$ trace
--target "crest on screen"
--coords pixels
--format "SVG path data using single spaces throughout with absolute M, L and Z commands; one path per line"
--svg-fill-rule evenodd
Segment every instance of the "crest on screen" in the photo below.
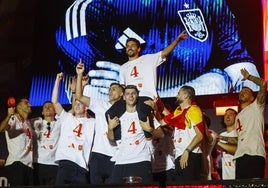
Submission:
M 208 35 L 208 33 L 204 18 L 200 9 L 191 9 L 187 10 L 179 10 L 178 13 L 183 24 L 188 33 L 191 37 L 203 42 L 207 39 Z

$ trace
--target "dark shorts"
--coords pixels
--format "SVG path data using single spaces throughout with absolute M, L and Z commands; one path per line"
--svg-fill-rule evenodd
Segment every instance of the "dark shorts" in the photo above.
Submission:
M 185 180 L 200 180 L 201 178 L 201 173 L 202 159 L 202 155 L 201 153 L 197 153 L 189 152 L 188 165 L 186 168 L 182 169 L 181 169 L 179 161 L 180 161 L 181 156 L 175 159 L 175 177 L 176 181 Z
M 89 166 L 90 164 L 90 183 L 93 184 L 106 184 L 111 182 L 111 177 L 114 166 L 114 162 L 110 161 L 111 157 L 103 154 L 92 152 L 90 161 Z
M 8 178 L 8 182 L 9 182 L 11 186 L 26 186 L 33 185 L 33 169 L 18 161 L 17 161 L 13 163 L 12 164 L 5 167 L 6 177 Z
M 159 187 L 161 188 L 165 188 L 167 184 L 172 183 L 175 181 L 175 171 L 174 169 L 170 169 L 170 170 L 154 173 L 153 174 L 153 179 L 154 181 L 159 183 Z
M 35 185 L 54 185 L 56 181 L 57 172 L 58 170 L 58 166 L 56 165 L 50 165 L 35 163 L 34 166 L 34 177 Z
M 243 155 L 243 156 L 236 159 L 236 179 L 245 179 L 260 178 L 264 178 L 265 164 L 265 159 L 262 157 L 261 156 L 257 156 Z
M 58 171 L 56 179 L 56 185 L 73 184 L 88 184 L 90 183 L 89 179 L 89 172 L 85 169 L 81 167 L 75 163 L 68 160 L 63 160 L 59 161 Z

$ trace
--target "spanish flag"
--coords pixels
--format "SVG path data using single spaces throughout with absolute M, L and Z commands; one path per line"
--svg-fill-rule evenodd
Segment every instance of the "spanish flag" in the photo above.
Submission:
M 164 117 L 163 120 L 169 125 L 176 127 L 180 129 L 185 129 L 186 127 L 191 128 L 191 125 L 194 124 L 200 131 L 204 136 L 204 131 L 203 114 L 200 108 L 193 102 L 190 107 L 187 108 L 182 110 L 180 106 L 176 108 L 174 112 Z

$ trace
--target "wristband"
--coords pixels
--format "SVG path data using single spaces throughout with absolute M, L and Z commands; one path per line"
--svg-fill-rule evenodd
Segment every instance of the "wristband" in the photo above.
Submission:
M 189 153 L 192 151 L 188 148 L 186 148 L 185 151 L 187 151 Z

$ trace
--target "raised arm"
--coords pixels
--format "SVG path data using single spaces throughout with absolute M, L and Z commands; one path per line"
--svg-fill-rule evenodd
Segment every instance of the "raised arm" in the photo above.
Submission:
M 249 74 L 249 72 L 245 69 L 241 69 L 241 73 L 243 77 L 243 80 L 249 80 L 251 81 L 260 87 L 260 88 L 257 95 L 257 100 L 258 104 L 264 104 L 266 101 L 267 84 L 267 83 L 264 79 L 257 77 L 254 76 Z
M 84 65 L 80 59 L 80 62 L 77 64 L 76 69 L 77 76 L 76 93 L 76 99 L 83 103 L 84 105 L 89 106 L 90 102 L 90 98 L 86 96 L 83 95 L 83 77 L 84 69 L 85 71 Z
M 76 98 L 75 97 L 76 89 L 77 81 L 75 76 L 72 76 L 69 81 L 69 86 L 71 90 L 71 106 L 72 106 L 70 110 L 67 112 L 74 114 L 74 103 Z
M 184 31 L 180 33 L 178 37 L 177 35 L 177 38 L 168 46 L 162 50 L 162 58 L 164 58 L 170 54 L 180 41 L 182 41 L 182 40 L 187 38 L 188 36 L 186 31 Z
M 62 112 L 63 108 L 61 104 L 58 101 L 58 93 L 60 81 L 61 81 L 63 77 L 63 73 L 62 72 L 57 74 L 55 82 L 52 93 L 52 100 L 51 100 L 55 109 L 55 111 L 58 115 Z

